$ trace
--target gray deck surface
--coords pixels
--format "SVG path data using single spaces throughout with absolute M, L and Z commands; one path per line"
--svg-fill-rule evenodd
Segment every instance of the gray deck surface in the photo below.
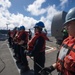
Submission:
M 9 48 L 8 43 L 8 41 L 6 40 L 2 40 L 1 38 L 0 43 L 0 75 L 33 75 L 33 70 L 32 72 L 33 68 L 33 64 L 34 66 L 33 61 L 34 60 L 32 60 L 28 57 L 27 56 L 29 64 L 31 71 L 21 74 L 19 72 L 20 69 L 18 68 L 14 58 L 13 57 L 13 53 L 11 48 Z M 53 48 L 51 51 L 50 53 L 50 51 L 46 53 L 46 60 L 45 65 L 46 67 L 49 66 L 56 61 L 56 57 L 57 53 L 58 49 L 57 51 L 58 47 L 57 49 L 58 45 L 56 44 L 56 40 L 52 37 L 49 37 L 51 41 L 52 40 L 54 42 L 48 42 L 46 43 L 47 47 L 46 50 L 51 49 L 49 47 Z M 56 70 L 52 72 L 52 75 L 58 75 L 58 74 Z

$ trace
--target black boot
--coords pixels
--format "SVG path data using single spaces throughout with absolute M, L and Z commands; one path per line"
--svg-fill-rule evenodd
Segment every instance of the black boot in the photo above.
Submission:
M 29 66 L 22 66 L 21 71 L 21 73 L 28 72 L 30 70 Z

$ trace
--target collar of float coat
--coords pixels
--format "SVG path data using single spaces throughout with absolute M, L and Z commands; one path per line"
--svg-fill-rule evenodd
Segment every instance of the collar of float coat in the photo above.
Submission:
M 73 44 L 75 43 L 75 38 L 71 36 L 70 36 L 64 40 L 63 43 L 69 46 L 69 47 Z

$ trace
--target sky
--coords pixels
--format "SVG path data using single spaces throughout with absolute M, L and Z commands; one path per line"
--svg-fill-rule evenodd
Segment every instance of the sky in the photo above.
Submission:
M 0 0 L 0 29 L 7 29 L 7 25 L 8 27 L 8 29 L 13 29 L 15 27 L 21 27 L 19 26 L 24 25 L 26 29 L 33 29 L 34 25 L 38 22 L 40 21 L 44 22 L 45 26 L 46 29 L 48 29 L 46 30 L 50 32 L 51 28 L 52 19 L 55 14 L 61 12 L 61 11 L 65 11 L 68 12 L 69 10 L 70 9 L 75 6 L 75 0 Z

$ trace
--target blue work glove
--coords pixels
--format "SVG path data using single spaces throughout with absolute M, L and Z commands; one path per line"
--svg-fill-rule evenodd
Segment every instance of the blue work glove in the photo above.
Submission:
M 56 69 L 52 66 L 48 67 L 46 67 L 42 69 L 39 73 L 42 75 L 45 74 L 43 75 L 47 75 Z

